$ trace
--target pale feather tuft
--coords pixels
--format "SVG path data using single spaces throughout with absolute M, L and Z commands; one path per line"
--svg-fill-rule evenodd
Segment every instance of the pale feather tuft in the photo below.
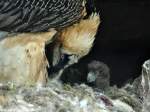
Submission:
M 95 13 L 94 13 L 87 19 L 82 20 L 78 23 L 73 25 L 62 31 L 62 33 L 60 37 L 60 40 L 62 44 L 63 49 L 66 53 L 71 54 L 75 54 L 82 57 L 83 56 L 87 55 L 92 47 L 93 45 L 94 39 L 95 41 L 95 36 L 97 32 L 98 27 L 100 23 L 100 19 L 99 14 Z

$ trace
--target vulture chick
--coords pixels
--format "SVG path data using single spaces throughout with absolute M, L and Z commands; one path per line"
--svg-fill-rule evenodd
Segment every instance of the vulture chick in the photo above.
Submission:
M 88 64 L 88 68 L 87 81 L 89 84 L 93 84 L 93 86 L 95 86 L 97 88 L 101 89 L 103 91 L 107 90 L 110 86 L 110 72 L 109 68 L 105 63 L 94 60 L 93 62 L 92 60 L 92 62 Z

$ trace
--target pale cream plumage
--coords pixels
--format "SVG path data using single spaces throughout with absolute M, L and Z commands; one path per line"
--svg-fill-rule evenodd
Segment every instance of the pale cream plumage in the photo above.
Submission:
M 95 41 L 95 36 L 97 32 L 99 24 L 100 24 L 100 18 L 98 14 L 97 13 L 93 13 L 88 19 L 81 20 L 80 22 L 71 26 L 66 29 L 63 30 L 61 36 L 60 34 L 60 39 L 59 37 L 61 44 L 62 42 L 62 48 L 63 52 L 65 52 L 67 54 L 74 54 L 80 57 L 82 57 L 88 54 L 93 45 L 94 39 Z

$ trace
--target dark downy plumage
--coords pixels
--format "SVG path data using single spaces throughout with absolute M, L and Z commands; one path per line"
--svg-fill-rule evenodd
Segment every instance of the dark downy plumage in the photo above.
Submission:
M 33 32 L 46 31 L 50 28 L 63 28 L 72 24 L 78 21 L 84 15 L 82 15 L 84 8 L 83 4 L 83 0 L 0 0 L 0 31 L 15 32 Z

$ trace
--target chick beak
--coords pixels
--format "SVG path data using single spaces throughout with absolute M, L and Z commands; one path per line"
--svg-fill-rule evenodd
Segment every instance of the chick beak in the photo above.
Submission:
M 87 82 L 90 83 L 95 82 L 97 77 L 96 76 L 94 72 L 89 72 L 87 75 Z

